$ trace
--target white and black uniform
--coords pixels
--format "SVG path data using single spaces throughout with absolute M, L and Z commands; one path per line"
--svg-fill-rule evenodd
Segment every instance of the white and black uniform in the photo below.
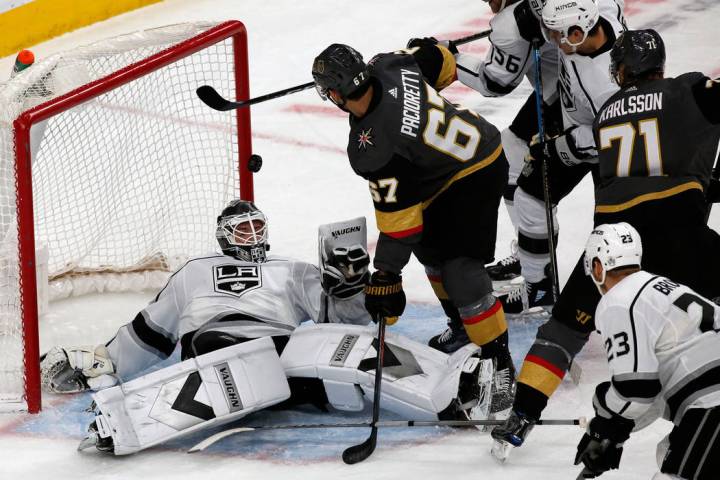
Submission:
M 563 126 L 566 131 L 573 129 L 570 133 L 573 143 L 568 145 L 578 160 L 597 163 L 597 153 L 592 129 L 595 118 L 603 104 L 620 89 L 609 74 L 611 43 L 608 47 L 590 55 L 570 54 L 560 53 L 558 77 L 560 98 L 562 103 Z M 616 37 L 626 30 L 623 14 L 624 0 L 599 0 L 598 5 L 600 16 L 599 21 L 609 37 Z
M 720 354 L 720 307 L 687 287 L 663 277 L 640 271 L 625 278 L 604 295 L 597 308 L 596 325 L 606 347 L 611 376 L 611 386 L 599 387 L 593 402 L 598 416 L 609 418 L 620 416 L 636 422 L 636 429 L 645 426 L 660 415 L 676 425 L 669 437 L 669 449 L 661 470 L 687 478 L 716 478 L 720 460 Z
M 470 54 L 460 53 L 456 55 L 458 81 L 488 97 L 503 96 L 511 92 L 527 77 L 531 84 L 535 86 L 535 72 L 531 40 L 535 36 L 540 35 L 539 22 L 524 0 L 504 8 L 489 21 L 492 32 L 488 38 L 491 43 L 491 48 L 484 60 Z M 543 96 L 546 103 L 552 103 L 556 93 L 558 58 L 558 48 L 553 44 L 546 42 L 541 46 L 542 68 Z
M 282 257 L 269 257 L 265 263 L 252 263 L 239 260 L 227 255 L 218 254 L 192 259 L 176 272 L 153 301 L 139 313 L 132 322 L 120 328 L 107 347 L 119 378 L 126 379 L 169 356 L 182 338 L 183 358 L 195 356 L 193 339 L 208 331 L 219 331 L 237 338 L 257 338 L 267 336 L 289 336 L 296 327 L 306 320 L 318 322 L 338 322 L 364 325 L 370 322 L 361 294 L 345 301 L 329 297 L 322 291 L 319 270 L 315 265 Z
M 594 167 L 598 162 L 593 132 L 593 123 L 598 112 L 607 99 L 620 89 L 609 73 L 610 53 L 615 40 L 626 28 L 623 14 L 624 0 L 598 0 L 600 17 L 598 21 L 607 37 L 606 43 L 591 55 L 567 54 L 559 50 L 558 75 L 558 91 L 560 99 L 563 135 L 557 140 L 557 149 L 567 161 L 554 160 L 550 162 L 549 188 L 553 204 L 557 205 Z M 527 281 L 536 282 L 545 278 L 545 267 L 549 262 L 549 240 L 544 201 L 542 175 L 540 166 L 529 162 L 520 175 L 517 181 L 519 187 L 514 198 L 518 221 L 518 252 L 523 274 Z M 554 227 L 559 228 L 557 220 Z
M 485 59 L 461 52 L 455 55 L 457 66 L 457 77 L 460 82 L 488 97 L 509 95 L 526 77 L 534 89 L 535 83 L 535 72 L 532 39 L 542 37 L 539 20 L 534 15 L 526 1 L 522 0 L 505 8 L 496 14 L 490 21 L 492 32 L 489 37 L 491 47 Z M 538 130 L 534 91 L 519 111 L 510 126 L 501 132 L 503 148 L 509 163 L 508 185 L 503 194 L 512 223 L 517 227 L 517 222 L 513 204 L 513 200 L 518 178 L 528 152 L 527 145 Z M 543 92 L 543 100 L 546 105 L 553 105 L 557 100 L 558 48 L 550 42 L 544 42 L 540 48 Z M 546 120 L 552 120 L 554 109 L 545 107 Z

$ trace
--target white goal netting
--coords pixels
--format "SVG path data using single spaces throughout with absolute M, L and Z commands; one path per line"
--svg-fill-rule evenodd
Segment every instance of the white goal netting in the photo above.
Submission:
M 28 232 L 18 224 L 18 204 L 32 206 L 36 247 L 47 251 L 47 273 L 55 296 L 66 296 L 94 290 L 127 288 L 120 279 L 128 275 L 139 288 L 154 287 L 189 257 L 215 250 L 214 219 L 222 207 L 239 193 L 238 132 L 250 126 L 239 125 L 236 112 L 217 112 L 205 106 L 194 93 L 199 85 L 210 84 L 232 99 L 236 94 L 236 62 L 233 38 L 212 34 L 240 22 L 180 24 L 128 34 L 44 58 L 0 86 L 0 353 L 0 405 L 27 406 L 26 372 L 34 366 L 24 360 L 28 331 L 28 307 L 23 302 L 23 275 L 19 260 Z M 17 161 L 21 149 L 29 149 L 32 171 L 32 199 L 19 187 L 30 171 Z M 36 118 L 27 142 L 19 138 L 18 121 L 28 111 Z M 107 275 L 88 284 L 78 287 L 73 280 L 99 272 Z

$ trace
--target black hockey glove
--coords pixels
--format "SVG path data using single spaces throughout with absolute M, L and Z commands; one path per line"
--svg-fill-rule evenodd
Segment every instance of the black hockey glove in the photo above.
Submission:
M 321 282 L 323 290 L 329 295 L 341 299 L 349 299 L 362 292 L 369 277 L 368 267 L 369 263 L 369 256 L 365 248 L 358 244 L 347 247 L 337 247 L 330 253 L 329 258 L 323 260 L 321 267 Z
M 413 38 L 409 40 L 407 44 L 407 48 L 413 48 L 417 47 L 420 48 L 438 45 L 438 44 L 445 47 L 454 55 L 459 54 L 456 44 L 451 40 L 444 40 L 440 41 L 433 37 L 426 37 L 422 38 Z
M 365 287 L 365 307 L 374 320 L 379 317 L 384 317 L 388 325 L 394 324 L 405 309 L 406 303 L 406 297 L 402 287 L 402 279 L 400 275 L 388 272 L 380 271 L 375 271 L 372 275 L 369 282 Z
M 538 135 L 535 135 L 529 145 L 530 157 L 535 160 L 540 160 L 547 159 L 551 165 L 554 161 L 558 161 L 568 166 L 573 166 L 581 163 L 583 159 L 576 151 L 573 138 L 570 134 L 572 129 L 566 131 L 562 134 L 552 138 L 546 138 L 543 144 L 540 143 Z
M 611 469 L 618 469 L 623 449 L 623 444 L 629 437 L 634 425 L 633 421 L 616 416 L 611 419 L 596 416 L 591 420 L 587 431 L 579 442 L 574 464 L 578 465 L 581 461 L 585 466 L 579 478 L 594 478 Z

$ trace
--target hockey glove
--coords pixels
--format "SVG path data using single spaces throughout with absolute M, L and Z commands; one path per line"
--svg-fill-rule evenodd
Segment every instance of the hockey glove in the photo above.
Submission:
M 540 160 L 547 159 L 551 165 L 554 161 L 558 161 L 568 166 L 573 166 L 581 163 L 584 159 L 581 155 L 577 154 L 576 151 L 573 138 L 570 134 L 571 129 L 556 137 L 548 138 L 541 145 L 538 135 L 535 135 L 529 145 L 530 157 L 535 160 Z
M 369 263 L 369 256 L 364 247 L 358 244 L 347 247 L 337 247 L 330 253 L 329 258 L 323 260 L 321 267 L 321 283 L 324 291 L 330 296 L 341 299 L 349 299 L 362 292 L 369 277 L 368 267 Z
M 585 466 L 579 478 L 594 478 L 611 469 L 618 469 L 623 449 L 623 443 L 629 436 L 634 425 L 633 421 L 616 416 L 611 419 L 597 416 L 591 420 L 587 431 L 579 442 L 574 464 L 578 465 L 581 461 Z
M 444 46 L 446 48 L 454 55 L 459 54 L 456 44 L 451 40 L 444 40 L 440 41 L 433 37 L 425 37 L 423 38 L 413 38 L 408 41 L 407 48 L 413 48 L 417 47 L 420 48 L 438 45 Z
M 47 352 L 41 359 L 40 367 L 41 385 L 44 390 L 54 393 L 73 393 L 91 389 L 98 389 L 114 385 L 116 378 L 110 376 L 114 371 L 114 367 L 105 346 L 84 346 L 65 348 L 56 346 Z
M 406 297 L 402 287 L 402 279 L 400 275 L 388 272 L 380 271 L 375 271 L 372 275 L 369 282 L 365 287 L 365 307 L 374 320 L 378 317 L 384 317 L 388 325 L 392 325 L 397 322 L 399 316 L 403 313 L 406 303 Z

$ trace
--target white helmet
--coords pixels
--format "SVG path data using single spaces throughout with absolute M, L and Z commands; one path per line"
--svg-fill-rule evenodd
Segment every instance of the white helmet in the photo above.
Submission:
M 617 268 L 629 266 L 641 266 L 642 246 L 640 235 L 630 224 L 623 222 L 615 224 L 604 224 L 597 227 L 592 231 L 586 245 L 584 256 L 584 269 L 598 287 L 605 282 L 606 272 Z M 592 274 L 592 264 L 594 259 L 598 259 L 603 267 L 602 277 L 598 282 Z
M 599 11 L 595 0 L 547 0 L 542 11 L 542 22 L 547 29 L 560 32 L 562 36 L 561 41 L 573 47 L 579 46 L 587 37 L 588 33 L 595 25 L 599 19 Z M 569 31 L 573 27 L 579 27 L 583 33 L 583 37 L 581 41 L 577 43 L 572 43 L 568 41 Z

